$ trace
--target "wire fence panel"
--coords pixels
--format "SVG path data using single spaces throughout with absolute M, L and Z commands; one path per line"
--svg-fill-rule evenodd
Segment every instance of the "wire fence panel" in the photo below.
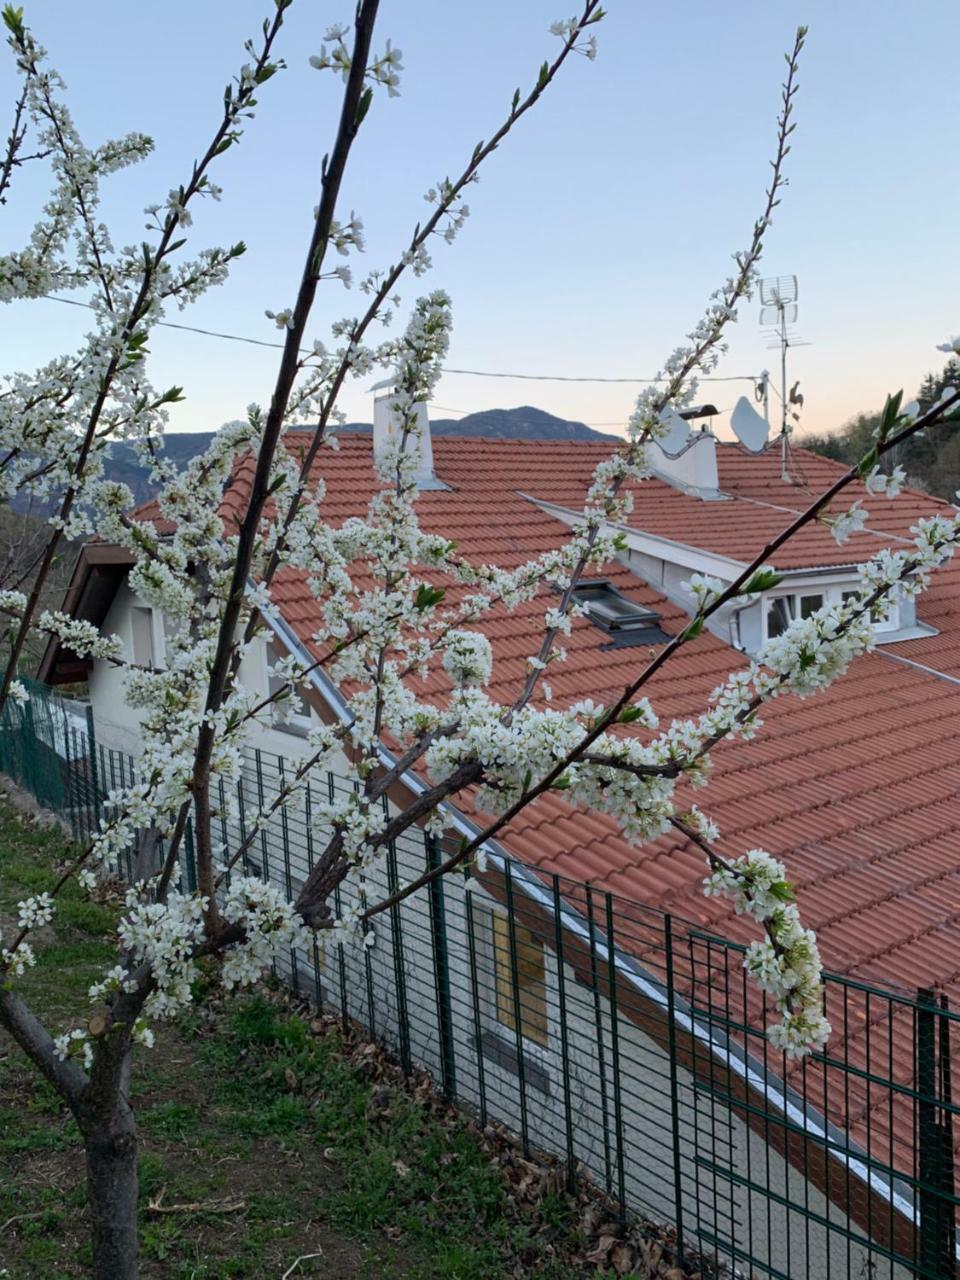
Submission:
M 447 1095 L 482 1121 L 505 1124 L 529 1152 L 550 1151 L 565 1161 L 570 1186 L 585 1175 L 610 1199 L 610 1211 L 672 1224 L 694 1268 L 732 1276 L 882 1280 L 930 1279 L 957 1275 L 954 1115 L 951 1051 L 957 1017 L 939 991 L 909 992 L 830 975 L 826 983 L 826 1012 L 834 1031 L 825 1051 L 797 1062 L 774 1050 L 765 1032 L 776 1013 L 744 974 L 742 947 L 657 910 L 557 876 L 545 875 L 491 852 L 484 866 L 435 880 L 375 918 L 365 938 L 320 930 L 311 944 L 277 959 L 277 977 L 392 1048 L 406 1068 L 424 1067 Z M 110 793 L 136 780 L 136 761 L 96 743 L 80 712 L 40 686 L 25 707 L 8 706 L 0 725 L 0 768 L 68 821 L 78 843 L 89 840 L 110 810 Z M 326 806 L 356 790 L 356 782 L 329 773 L 312 777 L 293 805 L 273 807 L 297 763 L 251 749 L 235 783 L 221 785 L 214 834 L 227 850 L 243 848 L 242 869 L 272 882 L 294 901 L 332 834 Z M 373 866 L 347 876 L 333 894 L 332 912 L 341 919 L 414 881 L 453 851 L 415 826 L 399 837 Z M 128 879 L 159 864 L 164 842 L 143 831 L 111 870 Z M 192 832 L 188 823 L 179 868 L 182 888 L 196 887 Z

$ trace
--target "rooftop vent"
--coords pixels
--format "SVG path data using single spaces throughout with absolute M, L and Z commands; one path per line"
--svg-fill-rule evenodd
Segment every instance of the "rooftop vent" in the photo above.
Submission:
M 589 620 L 600 629 L 612 636 L 615 646 L 662 643 L 670 638 L 660 627 L 661 618 L 658 613 L 631 600 L 607 580 L 591 580 L 579 584 L 573 591 L 574 600 L 584 609 Z

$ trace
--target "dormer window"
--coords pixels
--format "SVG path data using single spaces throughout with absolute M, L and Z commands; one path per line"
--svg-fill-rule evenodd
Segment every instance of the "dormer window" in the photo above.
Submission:
M 799 591 L 792 593 L 767 597 L 764 602 L 765 626 L 765 635 L 768 640 L 784 634 L 794 620 L 807 618 L 827 604 L 838 604 L 859 595 L 859 589 L 840 584 L 825 586 L 818 590 Z M 887 620 L 874 622 L 876 632 L 887 632 L 896 631 L 900 625 L 899 605 L 892 605 Z
M 593 624 L 611 635 L 617 644 L 657 644 L 669 639 L 660 626 L 661 618 L 658 613 L 635 602 L 606 580 L 595 580 L 580 583 L 573 591 L 573 600 L 584 609 L 586 615 Z
M 767 603 L 767 638 L 774 638 L 783 634 L 797 618 L 808 618 L 825 604 L 823 592 L 808 592 L 772 597 Z

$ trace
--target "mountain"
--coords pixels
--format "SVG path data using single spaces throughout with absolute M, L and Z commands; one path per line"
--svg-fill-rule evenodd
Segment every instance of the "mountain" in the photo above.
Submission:
M 493 409 L 470 414 L 458 420 L 442 419 L 431 420 L 431 430 L 437 435 L 533 440 L 616 440 L 613 436 L 595 431 L 580 422 L 564 420 L 531 405 L 508 409 Z M 105 478 L 126 484 L 132 490 L 136 505 L 153 496 L 146 469 L 138 460 L 133 444 L 115 441 L 109 446 Z M 164 452 L 179 468 L 207 447 L 215 433 L 208 432 L 170 433 L 164 439 Z M 372 423 L 347 423 L 337 430 L 341 432 L 372 431 Z M 33 514 L 41 514 L 38 506 L 34 503 Z M 20 509 L 15 499 L 13 508 Z

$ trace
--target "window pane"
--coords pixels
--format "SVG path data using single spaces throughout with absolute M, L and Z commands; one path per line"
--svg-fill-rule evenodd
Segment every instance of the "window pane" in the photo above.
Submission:
M 299 690 L 293 690 L 282 702 L 281 706 L 275 709 L 275 718 L 285 714 L 292 717 L 308 719 L 310 714 L 309 708 Z M 270 673 L 268 681 L 269 692 L 271 696 L 287 684 L 288 682 Z
M 155 664 L 154 659 L 152 617 L 152 609 L 140 606 L 132 606 L 132 638 L 133 660 L 136 665 L 153 668 Z
M 610 630 L 653 627 L 659 620 L 659 615 L 643 606 L 621 596 L 608 584 L 593 584 L 575 588 L 574 597 L 577 602 L 587 607 L 589 616 Z
M 809 617 L 823 606 L 824 599 L 822 594 L 800 595 L 800 617 L 805 619 Z
M 792 621 L 793 605 L 793 597 L 776 597 L 770 601 L 767 617 L 767 634 L 770 639 L 783 634 L 787 629 Z
M 523 1037 L 542 1045 L 547 1045 L 547 1026 L 545 960 L 543 947 L 528 930 L 517 924 L 514 928 L 516 963 L 516 998 L 514 988 L 514 967 L 512 961 L 510 924 L 506 916 L 494 912 L 491 917 L 492 922 L 495 974 L 496 1015 L 499 1022 L 510 1029 L 516 1031 L 515 998 L 519 1000 L 521 1020 L 521 1033 Z

